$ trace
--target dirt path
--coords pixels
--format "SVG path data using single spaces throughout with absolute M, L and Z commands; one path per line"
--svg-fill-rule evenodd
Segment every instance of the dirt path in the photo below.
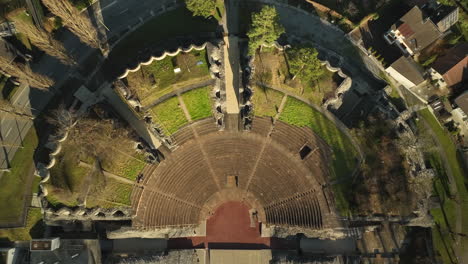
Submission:
M 131 180 L 124 177 L 113 174 L 107 171 L 102 170 L 104 171 L 103 172 L 104 176 L 111 178 L 126 184 L 134 185 L 135 183 L 135 182 Z M 81 161 L 80 160 L 79 166 L 83 167 L 90 168 L 92 169 L 93 167 L 92 165 L 85 163 Z
M 191 124 L 192 120 L 185 103 L 183 100 L 183 99 L 180 95 L 176 96 L 178 97 L 179 104 L 184 113 L 184 114 L 186 118 Z

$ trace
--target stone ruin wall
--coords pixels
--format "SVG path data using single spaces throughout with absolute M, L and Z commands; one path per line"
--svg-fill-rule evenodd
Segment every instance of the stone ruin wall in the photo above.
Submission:
M 134 68 L 129 68 L 117 78 L 117 85 L 114 86 L 118 92 L 132 109 L 136 112 L 141 114 L 141 118 L 149 121 L 145 123 L 150 127 L 150 131 L 154 132 L 157 138 L 162 142 L 170 149 L 172 149 L 176 147 L 174 140 L 170 136 L 165 134 L 160 124 L 155 123 L 151 113 L 141 105 L 140 100 L 130 91 L 128 87 L 121 82 L 125 78 L 130 74 L 138 71 L 142 68 L 140 67 L 149 65 L 156 61 L 164 60 L 167 56 L 174 57 L 181 53 L 187 53 L 195 50 L 200 51 L 206 49 L 208 59 L 210 75 L 214 81 L 210 95 L 213 102 L 212 112 L 217 125 L 220 129 L 224 129 L 224 119 L 223 110 L 225 102 L 223 63 L 222 49 L 219 48 L 218 44 L 213 44 L 210 42 L 206 42 L 198 46 L 193 44 L 186 48 L 178 47 L 175 52 L 165 51 L 159 56 L 151 56 L 147 61 L 141 62 Z M 154 103 L 151 104 L 154 105 L 180 93 L 186 92 L 194 88 L 190 87 L 189 89 L 181 89 L 162 96 Z M 218 42 L 217 40 L 212 42 Z

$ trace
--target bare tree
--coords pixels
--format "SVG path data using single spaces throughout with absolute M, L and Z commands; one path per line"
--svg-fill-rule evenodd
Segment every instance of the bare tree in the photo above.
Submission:
M 54 14 L 62 19 L 64 26 L 68 28 L 71 32 L 78 36 L 81 41 L 86 44 L 93 48 L 100 48 L 100 43 L 98 38 L 98 34 L 96 28 L 92 25 L 91 21 L 88 16 L 84 12 L 80 13 L 69 1 L 61 0 L 42 0 L 45 6 Z
M 48 33 L 41 29 L 39 29 L 30 23 L 24 21 L 19 19 L 11 19 L 15 22 L 15 26 L 18 30 L 20 32 L 28 36 L 33 45 L 40 49 L 46 53 L 51 56 L 59 59 L 63 63 L 67 65 L 75 65 L 76 61 L 69 55 L 68 55 L 64 46 L 59 42 L 51 37 Z
M 130 133 L 127 129 L 116 127 L 108 120 L 99 120 L 88 118 L 84 118 L 80 120 L 72 130 L 69 138 L 72 144 L 74 144 L 80 152 L 86 156 L 90 156 L 102 161 L 112 161 L 115 154 L 115 146 L 119 146 L 119 152 L 128 152 L 132 151 Z
M 47 89 L 54 84 L 54 81 L 48 77 L 38 73 L 34 73 L 29 66 L 15 62 L 8 58 L 0 54 L 0 69 L 5 73 L 12 76 L 15 76 L 26 82 L 31 86 L 40 89 Z
M 28 119 L 32 120 L 35 118 L 34 117 L 23 110 L 13 105 L 9 102 L 5 100 L 1 99 L 0 100 L 0 112 L 9 115 L 19 118 L 24 119 Z

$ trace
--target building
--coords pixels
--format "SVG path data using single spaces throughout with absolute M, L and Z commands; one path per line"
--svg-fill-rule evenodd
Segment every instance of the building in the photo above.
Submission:
M 390 44 L 395 44 L 406 55 L 416 55 L 425 48 L 443 36 L 444 31 L 445 32 L 458 21 L 458 8 L 440 5 L 433 7 L 428 6 L 421 10 L 418 6 L 414 7 L 391 26 L 389 30 L 384 35 L 385 40 Z
M 428 18 L 425 15 L 419 7 L 415 6 L 395 23 L 391 27 L 389 31 L 384 36 L 385 40 L 390 44 L 396 44 L 405 55 L 413 55 L 417 54 L 422 50 L 441 37 L 442 34 L 434 23 Z
M 444 55 L 436 59 L 429 71 L 431 74 L 431 78 L 438 83 L 440 87 L 456 87 L 464 84 L 468 78 L 468 43 L 462 43 L 452 48 Z
M 434 8 L 428 8 L 424 9 L 429 15 L 430 18 L 435 25 L 436 25 L 440 32 L 445 32 L 458 21 L 459 17 L 459 11 L 458 7 L 454 6 L 439 5 Z
M 464 93 L 459 96 L 455 99 L 455 104 L 459 107 L 454 110 L 455 111 L 457 111 L 460 116 L 462 121 L 467 125 L 468 125 L 468 91 L 465 91 Z
M 88 264 L 95 263 L 101 263 L 101 250 L 99 245 L 99 241 L 95 240 L 69 239 L 52 238 L 50 239 L 42 239 L 32 240 L 30 243 L 30 263 L 35 264 L 44 263 L 71 263 L 69 264 L 78 263 Z
M 406 88 L 410 88 L 418 85 L 424 82 L 424 71 L 419 65 L 415 63 L 413 59 L 409 57 L 402 56 L 388 67 L 385 70 L 389 75 L 401 84 Z
M 0 248 L 0 263 L 5 264 L 13 264 L 18 263 L 19 257 L 18 250 L 15 248 Z
M 53 251 L 59 248 L 60 246 L 60 238 L 55 238 L 51 239 L 35 239 L 30 241 L 30 250 L 31 252 L 40 251 Z

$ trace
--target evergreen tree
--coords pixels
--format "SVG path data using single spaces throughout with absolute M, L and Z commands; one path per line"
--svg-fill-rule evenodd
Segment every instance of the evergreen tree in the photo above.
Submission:
M 194 16 L 201 16 L 207 18 L 213 15 L 215 11 L 216 5 L 215 1 L 213 0 L 186 0 L 186 5 L 188 9 L 192 12 Z
M 302 80 L 307 81 L 313 81 L 318 79 L 325 73 L 318 58 L 318 53 L 316 49 L 312 47 L 308 46 L 300 46 L 287 50 L 288 60 L 290 71 L 293 76 L 292 80 L 299 76 Z
M 279 15 L 275 7 L 271 6 L 264 6 L 260 12 L 252 14 L 252 24 L 250 29 L 247 34 L 249 38 L 249 54 L 254 54 L 257 48 L 263 45 L 272 45 L 285 31 L 284 27 L 280 24 L 279 19 Z

